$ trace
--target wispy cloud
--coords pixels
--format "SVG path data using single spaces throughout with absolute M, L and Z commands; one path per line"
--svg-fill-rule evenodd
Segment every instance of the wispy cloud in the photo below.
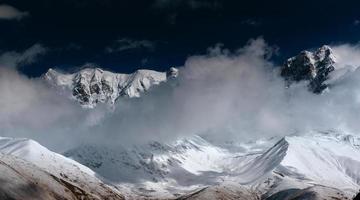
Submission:
M 3 4 L 1 4 L 0 7 L 0 20 L 19 20 L 29 15 L 29 12 L 25 12 L 21 11 L 14 7 L 9 5 Z
M 251 19 L 248 19 L 244 20 L 240 23 L 242 24 L 250 26 L 256 27 L 261 25 L 261 22 L 259 20 Z
M 136 40 L 128 38 L 123 38 L 115 41 L 115 43 L 105 48 L 105 51 L 109 53 L 125 51 L 135 49 L 144 49 L 153 50 L 155 47 L 155 42 L 148 40 Z
M 115 105 L 117 109 L 109 111 L 105 106 L 100 105 L 92 110 L 84 110 L 74 102 L 63 96 L 56 94 L 54 90 L 46 85 L 40 79 L 30 79 L 18 73 L 15 68 L 0 68 L 0 132 L 5 136 L 34 138 L 47 146 L 61 148 L 61 152 L 70 146 L 89 143 L 116 145 L 123 144 L 131 145 L 135 143 L 171 139 L 193 134 L 209 134 L 220 140 L 232 140 L 237 138 L 243 141 L 252 139 L 275 136 L 319 130 L 339 129 L 351 133 L 359 133 L 360 103 L 360 49 L 358 45 L 345 44 L 332 47 L 337 61 L 336 69 L 349 68 L 353 70 L 346 72 L 347 76 L 332 85 L 329 91 L 319 96 L 308 91 L 306 82 L 299 82 L 286 89 L 283 78 L 279 76 L 278 68 L 268 57 L 275 51 L 261 38 L 250 40 L 247 45 L 233 52 L 218 45 L 209 49 L 208 54 L 191 56 L 186 60 L 184 66 L 179 68 L 179 77 L 164 84 L 160 85 L 137 100 L 121 99 Z
M 34 45 L 22 52 L 12 51 L 6 52 L 0 55 L 0 67 L 15 68 L 16 68 L 22 65 L 30 64 L 36 61 L 37 58 L 45 53 L 46 53 L 47 49 L 40 44 L 34 44 Z
M 353 21 L 353 25 L 357 26 L 360 25 L 360 20 L 357 19 Z

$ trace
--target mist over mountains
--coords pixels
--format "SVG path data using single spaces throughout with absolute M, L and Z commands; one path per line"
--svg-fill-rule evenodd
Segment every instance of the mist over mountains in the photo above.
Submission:
M 360 196 L 360 50 L 360 1 L 262 1 L 182 0 L 81 0 L 43 1 L 1 0 L 0 8 L 0 200 L 357 200 Z
M 0 68 L 0 87 L 1 99 L 0 126 L 2 135 L 14 138 L 31 138 L 50 149 L 45 149 L 32 141 L 2 138 L 3 144 L 0 153 L 6 155 L 3 159 L 7 164 L 20 163 L 11 156 L 17 156 L 25 160 L 21 165 L 21 176 L 27 176 L 34 170 L 43 177 L 42 182 L 54 182 L 52 188 L 38 188 L 48 195 L 54 193 L 66 182 L 65 188 L 79 187 L 75 193 L 71 188 L 69 195 L 82 191 L 82 196 L 88 196 L 88 187 L 99 191 L 107 183 L 104 193 L 98 194 L 118 199 L 126 198 L 133 199 L 149 197 L 160 198 L 206 199 L 215 189 L 217 195 L 238 198 L 258 197 L 264 199 L 276 198 L 284 193 L 304 197 L 309 195 L 318 198 L 349 198 L 356 193 L 360 177 L 356 169 L 359 164 L 357 157 L 359 150 L 358 120 L 359 98 L 359 83 L 360 49 L 353 45 L 323 46 L 318 49 L 303 51 L 278 66 L 271 60 L 274 50 L 261 38 L 250 40 L 247 45 L 233 52 L 217 45 L 208 49 L 208 54 L 190 56 L 183 66 L 171 67 L 169 71 L 139 70 L 131 74 L 112 72 L 87 64 L 79 72 L 69 73 L 51 69 L 39 78 L 28 78 L 12 66 Z M 47 164 L 55 160 L 60 163 L 74 162 L 80 168 L 61 167 L 60 174 L 53 172 Z M 91 186 L 86 183 L 80 185 L 72 179 L 83 181 L 79 174 L 98 177 Z M 40 157 L 36 149 L 43 151 Z M 314 163 L 313 167 L 303 163 Z M 32 168 L 32 164 L 43 169 Z M 66 155 L 66 159 L 56 153 Z M 334 174 L 330 178 L 327 173 Z
M 58 148 L 63 145 L 69 136 L 73 138 L 72 142 L 95 142 L 113 143 L 114 141 L 126 144 L 174 138 L 194 134 L 209 134 L 223 140 L 233 138 L 254 139 L 265 136 L 284 135 L 291 133 L 300 133 L 309 130 L 321 130 L 340 129 L 355 133 L 358 128 L 357 113 L 352 111 L 357 109 L 358 79 L 358 46 L 342 45 L 331 47 L 331 56 L 337 61 L 331 64 L 334 70 L 326 74 L 322 81 L 328 88 L 319 95 L 308 90 L 309 78 L 296 80 L 290 85 L 280 76 L 282 67 L 275 66 L 269 56 L 273 51 L 261 38 L 251 41 L 244 47 L 234 52 L 216 46 L 209 49 L 208 55 L 198 55 L 189 57 L 183 66 L 178 67 L 179 71 L 178 77 L 150 88 L 146 87 L 149 91 L 140 91 L 141 98 L 119 98 L 112 107 L 101 102 L 95 109 L 82 109 L 77 102 L 71 99 L 72 94 L 56 89 L 41 78 L 30 79 L 20 74 L 13 68 L 2 68 L 1 79 L 2 108 L 1 122 L 4 135 L 34 138 L 45 144 Z M 310 78 L 312 66 L 308 66 L 308 73 Z M 354 55 L 349 59 L 345 59 L 348 54 Z M 316 72 L 321 76 L 321 71 Z

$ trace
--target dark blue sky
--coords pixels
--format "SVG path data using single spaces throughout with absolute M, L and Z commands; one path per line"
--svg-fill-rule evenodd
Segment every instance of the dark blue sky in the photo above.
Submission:
M 182 65 L 188 55 L 205 53 L 207 48 L 218 43 L 223 43 L 226 48 L 235 49 L 244 45 L 248 39 L 262 36 L 271 45 L 279 46 L 279 56 L 272 58 L 279 63 L 284 59 L 295 54 L 304 49 L 317 47 L 323 44 L 350 43 L 357 43 L 360 39 L 360 1 L 261 1 L 253 0 L 249 1 L 191 0 L 33 0 L 5 0 L 0 3 L 10 5 L 21 11 L 25 11 L 29 14 L 20 20 L 0 20 L 0 51 L 4 52 L 13 50 L 22 51 L 37 43 L 41 44 L 47 48 L 47 53 L 42 56 L 34 63 L 20 68 L 26 75 L 37 76 L 43 73 L 50 67 L 57 66 L 69 71 L 74 67 L 89 62 L 95 63 L 105 68 L 120 72 L 131 72 L 139 68 L 149 68 L 157 70 L 165 70 L 174 65 Z

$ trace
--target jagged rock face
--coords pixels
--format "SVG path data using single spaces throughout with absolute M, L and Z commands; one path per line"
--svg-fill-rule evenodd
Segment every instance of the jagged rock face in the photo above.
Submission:
M 173 67 L 172 67 L 168 70 L 167 74 L 167 78 L 168 77 L 176 78 L 178 76 L 179 72 L 179 70 L 177 68 Z
M 328 46 L 325 45 L 320 48 L 314 52 L 303 51 L 298 55 L 287 60 L 282 68 L 281 72 L 281 76 L 284 77 L 289 87 L 291 83 L 305 80 L 309 81 L 309 90 L 315 93 L 320 93 L 329 86 L 324 82 L 327 80 L 330 73 L 335 70 L 334 65 L 336 61 L 332 49 Z
M 177 77 L 179 71 L 175 68 L 170 68 L 169 72 L 159 72 L 151 70 L 138 70 L 131 74 L 124 74 L 114 73 L 97 68 L 93 68 L 90 66 L 88 66 L 80 71 L 72 74 L 64 74 L 49 68 L 48 72 L 42 77 L 47 81 L 54 86 L 62 88 L 66 91 L 70 91 L 72 97 L 85 107 L 93 108 L 100 102 L 114 104 L 117 99 L 121 96 L 126 97 L 140 97 L 141 93 L 145 92 L 153 86 L 161 83 L 167 81 L 167 79 Z

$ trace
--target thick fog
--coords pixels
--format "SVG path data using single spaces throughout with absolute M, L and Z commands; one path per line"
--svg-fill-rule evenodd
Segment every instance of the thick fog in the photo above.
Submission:
M 360 127 L 358 121 L 360 113 L 360 71 L 356 69 L 360 64 L 360 51 L 357 46 L 346 44 L 332 47 L 338 62 L 336 67 L 347 69 L 341 73 L 341 78 L 336 79 L 328 92 L 316 95 L 307 91 L 305 82 L 297 83 L 286 89 L 283 79 L 279 75 L 279 68 L 270 60 L 274 50 L 260 39 L 250 40 L 248 44 L 234 52 L 227 50 L 219 45 L 209 49 L 207 54 L 190 56 L 180 70 L 178 78 L 153 88 L 139 99 L 119 99 L 114 110 L 103 104 L 94 109 L 83 109 L 74 101 L 52 89 L 39 78 L 30 79 L 16 71 L 16 67 L 0 67 L 0 135 L 5 136 L 31 138 L 52 149 L 62 151 L 69 147 L 83 143 L 97 143 L 109 145 L 137 144 L 154 140 L 170 140 L 195 134 L 207 134 L 219 140 L 234 140 L 243 141 L 266 137 L 305 133 L 311 130 L 338 130 L 355 134 L 359 133 Z M 17 52 L 18 57 L 27 52 Z

